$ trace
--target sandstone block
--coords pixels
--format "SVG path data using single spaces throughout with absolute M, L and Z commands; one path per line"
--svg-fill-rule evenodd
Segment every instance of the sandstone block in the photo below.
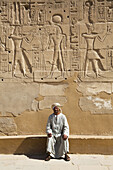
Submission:
M 59 85 L 61 84 L 57 85 L 43 84 L 41 84 L 40 87 L 40 95 L 45 96 L 50 96 L 54 95 L 55 96 L 59 96 L 57 95 L 61 96 L 65 94 L 65 89 L 69 86 L 67 84 L 63 84 Z
M 32 101 L 31 110 L 36 112 L 37 110 L 38 112 L 38 101 L 34 100 Z
M 84 95 L 95 95 L 101 92 L 105 92 L 109 94 L 113 93 L 112 92 L 112 84 L 110 83 L 101 83 L 95 82 L 91 83 L 90 81 L 90 83 L 82 82 L 78 84 L 77 90 L 83 94 Z
M 12 118 L 0 117 L 0 132 L 6 135 L 16 135 L 17 133 L 17 127 L 13 119 Z
M 0 84 L 1 93 L 0 98 L 0 110 L 2 113 L 3 116 L 5 112 L 9 112 L 14 114 L 15 116 L 28 109 L 31 110 L 32 101 L 37 97 L 38 97 L 39 91 L 39 84 L 33 84 L 27 83 L 29 84 L 21 83 L 3 83 L 5 84 Z
M 111 99 L 102 99 L 98 97 L 95 97 L 90 96 L 86 97 L 81 97 L 79 103 L 80 108 L 84 111 L 89 111 L 94 114 L 107 114 L 112 113 L 113 115 L 113 110 L 111 102 Z
M 39 109 L 48 109 L 52 107 L 50 106 L 54 103 L 59 102 L 62 106 L 67 102 L 66 97 L 60 96 L 52 96 L 50 97 L 48 96 L 43 98 L 45 99 L 39 102 Z

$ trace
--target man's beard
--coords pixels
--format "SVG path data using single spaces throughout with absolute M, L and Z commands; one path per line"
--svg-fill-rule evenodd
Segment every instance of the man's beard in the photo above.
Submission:
M 54 113 L 57 114 L 60 112 L 58 110 L 54 110 Z

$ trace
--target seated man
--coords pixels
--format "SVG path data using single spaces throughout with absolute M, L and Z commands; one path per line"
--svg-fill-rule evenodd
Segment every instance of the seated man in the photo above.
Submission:
M 47 156 L 45 160 L 48 161 L 52 158 L 51 157 L 55 158 L 59 158 L 63 156 L 64 155 L 65 155 L 65 159 L 66 161 L 70 161 L 70 157 L 66 154 L 69 152 L 69 145 L 68 140 L 69 132 L 69 128 L 67 120 L 64 114 L 61 113 L 60 103 L 56 103 L 52 105 L 52 110 L 53 108 L 54 113 L 49 116 L 47 124 L 46 131 L 48 137 L 47 142 Z

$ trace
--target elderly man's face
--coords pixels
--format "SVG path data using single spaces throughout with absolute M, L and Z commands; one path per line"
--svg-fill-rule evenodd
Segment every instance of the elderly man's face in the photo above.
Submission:
M 56 115 L 60 113 L 60 110 L 56 105 L 53 110 L 54 110 L 54 114 L 56 114 Z

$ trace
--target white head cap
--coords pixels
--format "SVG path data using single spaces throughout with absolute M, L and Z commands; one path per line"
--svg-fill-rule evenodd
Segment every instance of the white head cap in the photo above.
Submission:
M 59 111 L 63 111 L 61 109 L 61 105 L 58 103 L 53 103 L 52 106 L 53 111 L 55 106 L 56 108 L 56 106 L 61 110 Z

